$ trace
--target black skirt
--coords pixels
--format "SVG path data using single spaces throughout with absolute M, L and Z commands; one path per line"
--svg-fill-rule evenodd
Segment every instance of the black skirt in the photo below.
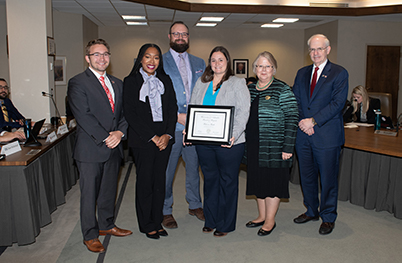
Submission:
M 289 198 L 289 190 L 290 168 L 277 168 L 259 167 L 259 135 L 258 112 L 258 106 L 259 100 L 257 96 L 251 106 L 249 120 L 247 126 L 247 142 L 246 140 L 247 148 L 247 180 L 246 195 L 254 195 L 258 198 L 264 199 L 268 197 Z

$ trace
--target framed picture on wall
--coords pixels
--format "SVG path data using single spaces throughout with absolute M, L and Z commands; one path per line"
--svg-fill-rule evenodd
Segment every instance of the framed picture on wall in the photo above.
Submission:
M 65 85 L 67 84 L 66 77 L 66 57 L 64 56 L 56 56 L 55 58 L 54 65 L 54 69 L 55 85 Z
M 48 37 L 47 37 L 48 53 L 49 56 L 55 56 L 56 52 L 56 47 L 54 38 Z
M 249 74 L 248 75 L 248 70 L 249 66 L 248 63 L 249 63 L 248 59 L 234 59 L 233 62 L 233 67 L 234 75 L 241 78 L 247 78 Z

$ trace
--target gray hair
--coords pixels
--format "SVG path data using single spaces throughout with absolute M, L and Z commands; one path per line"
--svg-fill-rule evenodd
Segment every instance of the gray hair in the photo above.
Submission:
M 310 48 L 310 43 L 313 38 L 318 37 L 324 38 L 324 40 L 326 47 L 330 46 L 330 42 L 328 38 L 325 35 L 321 34 L 316 34 L 312 36 L 308 39 L 307 43 Z

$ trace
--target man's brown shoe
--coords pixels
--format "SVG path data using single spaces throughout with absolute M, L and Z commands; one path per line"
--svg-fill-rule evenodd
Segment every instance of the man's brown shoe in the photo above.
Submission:
M 205 221 L 205 217 L 203 211 L 203 209 L 202 208 L 198 208 L 196 209 L 189 209 L 189 214 L 193 216 L 195 216 L 200 220 Z
M 167 228 L 174 229 L 172 228 L 177 228 L 178 226 L 176 221 L 173 216 L 174 215 L 164 215 L 163 218 L 163 223 L 162 221 L 163 226 L 165 226 Z
M 294 223 L 300 224 L 305 223 L 311 221 L 315 221 L 319 220 L 319 217 L 318 216 L 312 217 L 308 216 L 304 213 L 300 215 L 297 217 L 293 219 Z
M 118 228 L 119 227 L 115 227 L 109 230 L 99 230 L 99 235 L 103 236 L 108 235 L 114 235 L 112 236 L 122 237 L 127 236 L 132 234 L 132 231 Z
M 99 240 L 98 238 L 94 238 L 96 239 L 87 240 L 89 241 L 84 240 L 83 242 L 90 251 L 96 253 L 104 253 L 105 251 L 105 249 L 102 244 Z

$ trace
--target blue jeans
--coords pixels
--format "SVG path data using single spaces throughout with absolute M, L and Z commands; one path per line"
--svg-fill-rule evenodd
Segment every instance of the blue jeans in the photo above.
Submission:
M 181 155 L 184 162 L 185 162 L 186 178 L 186 199 L 189 204 L 189 209 L 193 209 L 202 208 L 202 203 L 200 193 L 200 187 L 199 183 L 200 181 L 198 157 L 194 146 L 188 146 L 184 147 L 182 141 L 183 136 L 181 131 L 175 131 L 175 143 L 173 144 L 171 153 L 169 159 L 168 166 L 166 172 L 166 187 L 164 204 L 163 211 L 163 215 L 168 215 L 172 214 L 173 198 L 173 182 L 179 158 Z

